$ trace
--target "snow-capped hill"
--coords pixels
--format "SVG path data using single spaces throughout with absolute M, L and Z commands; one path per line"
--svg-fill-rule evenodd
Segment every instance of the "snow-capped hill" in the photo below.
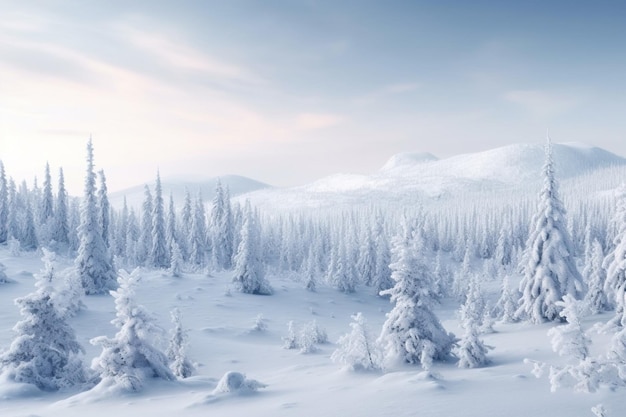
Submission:
M 412 166 L 428 162 L 436 161 L 439 159 L 432 154 L 427 152 L 407 152 L 403 153 L 400 153 L 393 156 L 389 159 L 381 169 L 381 171 L 387 171 L 409 166 Z
M 172 179 L 162 179 L 162 186 L 163 196 L 167 204 L 170 193 L 172 193 L 175 203 L 180 205 L 184 200 L 185 194 L 188 190 L 193 199 L 200 193 L 205 201 L 211 201 L 215 194 L 215 190 L 218 179 L 221 181 L 223 187 L 228 187 L 231 196 L 233 197 L 262 189 L 271 188 L 270 185 L 260 182 L 250 178 L 236 175 L 227 175 L 202 181 L 184 181 Z M 110 194 L 109 198 L 112 206 L 118 208 L 122 208 L 125 196 L 129 207 L 140 208 L 144 198 L 144 183 L 136 186 Z M 151 191 L 154 195 L 154 182 L 147 183 Z
M 541 185 L 541 173 L 544 160 L 544 143 L 532 144 L 517 144 L 475 153 L 458 155 L 444 159 L 438 159 L 428 153 L 404 153 L 393 156 L 380 170 L 370 175 L 336 174 L 299 187 L 262 190 L 246 195 L 257 206 L 289 208 L 314 208 L 333 207 L 338 205 L 351 206 L 358 204 L 415 204 L 479 192 L 495 192 L 494 198 L 503 198 L 504 193 L 535 195 Z M 600 148 L 574 143 L 553 144 L 553 152 L 557 177 L 563 183 L 583 180 L 603 184 L 604 189 L 609 189 L 616 178 L 614 169 L 626 170 L 626 159 Z M 603 191 L 598 188 L 593 188 L 594 193 Z
M 409 176 L 418 175 L 430 177 L 457 178 L 473 181 L 480 180 L 487 180 L 513 184 L 530 181 L 538 178 L 544 159 L 544 144 L 516 144 L 481 152 L 454 156 L 427 164 L 405 166 L 403 171 L 394 170 L 394 176 Z M 560 179 L 564 179 L 577 176 L 591 170 L 626 164 L 626 159 L 602 149 L 581 144 L 553 144 L 553 150 L 557 173 Z

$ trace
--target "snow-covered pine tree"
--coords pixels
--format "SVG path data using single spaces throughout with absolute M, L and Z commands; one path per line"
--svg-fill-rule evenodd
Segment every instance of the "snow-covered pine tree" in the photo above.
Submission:
M 377 214 L 372 234 L 375 240 L 376 250 L 376 259 L 375 264 L 376 268 L 372 282 L 376 295 L 380 296 L 381 292 L 385 291 L 393 287 L 393 281 L 391 277 L 391 270 L 389 266 L 391 262 L 391 256 L 388 239 L 384 229 L 383 218 L 381 214 Z
M 474 275 L 470 280 L 469 286 L 466 299 L 460 309 L 460 315 L 461 327 L 465 330 L 464 334 L 460 340 L 456 352 L 459 359 L 458 366 L 462 368 L 473 368 L 483 366 L 489 362 L 487 356 L 489 348 L 480 337 L 480 329 L 483 321 L 483 317 L 485 309 L 485 302 L 476 276 Z
M 583 271 L 583 275 L 587 284 L 588 290 L 585 296 L 585 302 L 591 313 L 594 314 L 610 310 L 610 304 L 604 290 L 604 286 L 606 279 L 606 272 L 602 266 L 604 257 L 602 247 L 598 240 L 594 239 L 590 246 L 591 246 L 588 262 L 587 262 Z
M 216 185 L 215 196 L 212 203 L 210 225 L 212 254 L 213 258 L 213 262 L 218 269 L 228 269 L 232 266 L 231 264 L 233 256 L 233 232 L 232 217 L 229 198 L 223 188 L 219 178 Z
M 63 168 L 59 168 L 58 189 L 54 213 L 54 229 L 52 237 L 57 242 L 63 245 L 69 244 L 69 229 L 68 206 L 68 199 L 67 192 L 65 188 Z
M 189 190 L 186 187 L 183 207 L 180 218 L 180 222 L 178 229 L 180 233 L 181 240 L 178 242 L 185 261 L 190 261 L 191 235 L 192 237 L 191 229 L 193 218 L 192 202 Z
M 356 271 L 353 264 L 349 259 L 346 246 L 347 242 L 338 238 L 336 242 L 338 246 L 336 253 L 336 258 L 334 268 L 329 270 L 329 281 L 332 286 L 338 290 L 345 293 L 352 293 L 356 291 L 357 280 Z
M 39 240 L 46 246 L 54 237 L 52 235 L 52 230 L 54 225 L 53 196 L 49 163 L 46 163 L 42 193 L 41 199 L 39 202 L 38 218 Z
M 171 246 L 171 254 L 169 272 L 172 277 L 181 277 L 183 270 L 183 266 L 184 262 L 182 258 L 182 254 L 179 247 L 178 243 L 174 240 Z
M 152 246 L 152 222 L 153 200 L 150 189 L 147 184 L 144 187 L 144 199 L 142 205 L 141 219 L 140 228 L 140 232 L 136 247 L 136 258 L 139 266 L 148 263 L 150 253 Z
M 238 291 L 249 294 L 270 295 L 273 291 L 269 283 L 265 277 L 265 269 L 261 257 L 261 244 L 257 219 L 251 208 L 249 201 L 247 200 L 244 211 L 244 220 L 241 231 L 241 238 L 235 258 L 235 266 L 233 282 Z
M 87 167 L 84 194 L 80 210 L 80 223 L 78 230 L 79 247 L 75 263 L 81 282 L 86 294 L 103 294 L 116 287 L 116 281 L 111 258 L 103 239 L 98 218 L 98 209 L 96 201 L 94 164 L 93 163 L 93 146 L 90 138 L 87 147 Z
M 172 329 L 168 347 L 166 354 L 169 361 L 169 365 L 170 369 L 175 376 L 179 378 L 187 378 L 192 375 L 194 371 L 194 367 L 190 360 L 188 359 L 186 349 L 187 351 L 188 339 L 187 332 L 182 326 L 180 310 L 177 307 L 170 312 L 173 325 L 174 323 L 174 328 Z
M 173 243 L 176 242 L 179 246 L 179 250 L 181 250 L 179 241 L 181 240 L 178 233 L 177 224 L 176 214 L 173 196 L 171 192 L 170 192 L 168 208 L 166 219 L 166 236 L 167 246 L 170 250 L 170 261 L 171 259 L 171 252 Z M 181 255 L 182 257 L 182 250 Z
M 616 317 L 622 316 L 622 312 L 626 310 L 625 306 L 626 294 L 626 184 L 624 184 L 617 189 L 615 213 L 612 222 L 612 226 L 615 230 L 615 236 L 613 240 L 612 250 L 608 252 L 603 262 L 603 267 L 606 271 L 606 280 L 604 286 L 604 290 L 610 303 L 614 305 L 616 309 Z
M 152 245 L 149 253 L 148 260 L 149 265 L 156 268 L 164 269 L 169 267 L 169 260 L 170 258 L 169 249 L 167 245 L 166 236 L 164 210 L 164 206 L 160 176 L 160 172 L 157 172 L 154 201 L 152 207 L 151 220 L 151 241 Z
M 90 341 L 93 345 L 103 346 L 101 354 L 93 360 L 91 366 L 101 377 L 101 384 L 108 386 L 116 386 L 129 391 L 140 391 L 146 381 L 152 378 L 159 378 L 172 381 L 176 378 L 170 370 L 167 355 L 156 347 L 153 341 L 154 335 L 159 333 L 161 329 L 154 324 L 154 320 L 144 307 L 136 303 L 135 294 L 135 289 L 140 279 L 139 269 L 135 269 L 131 274 L 121 269 L 118 279 L 119 288 L 111 293 L 115 300 L 116 318 L 110 322 L 118 328 L 116 335 L 112 338 L 101 336 L 94 338 Z
M 198 268 L 204 267 L 207 249 L 206 244 L 206 219 L 203 200 L 201 195 L 199 192 L 194 205 L 194 210 L 191 223 L 189 252 L 190 263 Z
M 77 341 L 75 334 L 65 317 L 59 311 L 54 302 L 55 285 L 54 254 L 43 248 L 45 269 L 36 276 L 36 291 L 15 301 L 23 318 L 13 328 L 15 336 L 9 348 L 0 354 L 0 366 L 3 373 L 7 373 L 13 381 L 32 384 L 45 391 L 51 391 L 85 382 L 86 376 L 82 363 L 78 355 L 84 351 Z
M 361 245 L 359 249 L 359 253 L 357 267 L 358 274 L 362 283 L 366 285 L 371 286 L 376 274 L 376 244 L 371 232 L 369 230 L 364 233 L 364 237 Z
M 519 299 L 519 294 L 511 288 L 509 276 L 505 276 L 502 282 L 502 284 L 500 296 L 494 307 L 494 315 L 503 323 L 512 323 L 517 321 L 516 313 L 517 307 L 517 302 Z
M 518 315 L 525 318 L 532 323 L 541 323 L 547 321 L 561 320 L 560 312 L 561 308 L 557 303 L 567 294 L 580 299 L 584 285 L 574 259 L 574 250 L 567 230 L 566 219 L 566 213 L 558 194 L 558 183 L 555 174 L 551 142 L 549 138 L 545 150 L 545 162 L 543 168 L 544 185 L 540 195 L 540 200 L 538 208 L 532 222 L 533 227 L 529 235 L 522 263 L 524 276 L 520 284 L 521 297 Z
M 432 309 L 433 299 L 433 277 L 422 257 L 422 244 L 416 237 L 412 227 L 405 223 L 403 233 L 395 238 L 392 256 L 394 261 L 391 265 L 392 275 L 395 285 L 390 289 L 381 293 L 390 295 L 394 308 L 388 313 L 378 341 L 384 350 L 387 361 L 396 359 L 413 364 L 421 364 L 425 369 L 429 369 L 433 361 L 447 359 L 455 342 L 454 335 L 445 331 Z
M 108 192 L 104 170 L 100 170 L 98 173 L 99 180 L 98 197 L 98 205 L 99 213 L 98 213 L 100 228 L 105 247 L 110 248 L 110 239 L 111 207 L 108 198 Z
M 308 291 L 315 292 L 317 287 L 317 278 L 320 273 L 319 268 L 314 250 L 310 247 L 306 263 L 306 267 L 304 271 L 305 287 Z
M 114 251 L 113 253 L 117 256 L 121 258 L 126 258 L 126 245 L 128 228 L 129 218 L 129 211 L 126 196 L 124 196 L 122 210 L 120 215 L 119 215 L 115 226 L 116 228 L 115 237 L 116 235 Z
M 351 316 L 353 321 L 350 325 L 352 329 L 350 333 L 343 335 L 337 342 L 338 347 L 331 356 L 331 360 L 341 363 L 352 371 L 369 371 L 382 369 L 382 353 L 379 347 L 371 337 L 370 332 L 365 318 L 361 312 Z
M 22 249 L 27 250 L 36 250 L 39 245 L 36 233 L 36 229 L 33 210 L 30 200 L 26 197 L 25 204 L 24 219 L 24 223 L 22 228 L 20 241 Z
M 9 207 L 9 203 L 8 196 L 9 192 L 8 187 L 4 165 L 0 159 L 0 245 L 6 244 L 8 240 L 9 236 L 8 229 Z

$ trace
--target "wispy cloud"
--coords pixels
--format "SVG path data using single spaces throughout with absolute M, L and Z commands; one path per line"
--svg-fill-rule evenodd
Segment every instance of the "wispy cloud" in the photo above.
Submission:
M 527 111 L 537 116 L 544 117 L 549 117 L 558 115 L 566 112 L 574 108 L 580 104 L 580 99 L 575 98 L 540 90 L 512 90 L 504 94 L 504 99 L 510 102 L 520 106 Z
M 115 28 L 118 35 L 132 44 L 141 53 L 154 57 L 163 65 L 182 70 L 199 72 L 211 77 L 222 79 L 254 84 L 262 82 L 262 78 L 249 69 L 214 56 L 189 45 L 187 41 L 174 35 L 167 36 L 162 33 L 142 30 L 123 24 L 117 24 Z

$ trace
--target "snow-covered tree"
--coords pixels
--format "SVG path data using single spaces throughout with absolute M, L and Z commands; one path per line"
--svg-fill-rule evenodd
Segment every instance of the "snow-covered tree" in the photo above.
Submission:
M 460 310 L 460 316 L 461 326 L 465 331 L 459 342 L 456 353 L 459 359 L 458 366 L 462 368 L 473 368 L 483 366 L 489 362 L 487 356 L 489 348 L 480 337 L 480 330 L 485 309 L 485 304 L 477 278 L 474 276 L 470 281 L 466 299 Z
M 170 255 L 166 239 L 166 235 L 164 211 L 164 204 L 162 194 L 162 189 L 161 185 L 160 174 L 157 172 L 154 201 L 153 201 L 151 217 L 152 221 L 151 226 L 151 231 L 152 235 L 151 240 L 152 244 L 148 259 L 150 266 L 157 268 L 168 268 Z
M 216 186 L 215 196 L 212 203 L 210 225 L 211 237 L 210 235 L 213 258 L 213 262 L 218 269 L 230 269 L 233 256 L 233 231 L 232 216 L 228 194 L 222 187 L 220 179 L 218 179 Z
M 167 380 L 173 380 L 177 377 L 170 371 L 167 355 L 156 347 L 153 341 L 154 336 L 161 330 L 154 324 L 154 320 L 144 307 L 136 303 L 135 294 L 135 289 L 140 279 L 139 269 L 135 269 L 131 274 L 121 269 L 118 279 L 119 288 L 111 293 L 115 299 L 116 317 L 112 322 L 119 330 L 113 338 L 102 336 L 91 339 L 92 344 L 102 346 L 102 353 L 93 360 L 91 366 L 102 378 L 101 384 L 108 386 L 116 386 L 129 391 L 140 391 L 146 381 L 152 378 L 161 378 Z
M 194 370 L 194 366 L 188 358 L 186 350 L 187 350 L 188 339 L 187 332 L 182 326 L 180 310 L 176 308 L 171 311 L 171 319 L 174 326 L 172 330 L 167 351 L 167 355 L 170 365 L 170 369 L 177 378 L 186 378 L 192 375 Z
M 517 307 L 517 302 L 519 298 L 517 292 L 511 288 L 509 277 L 505 276 L 502 282 L 502 284 L 500 296 L 494 308 L 496 317 L 500 319 L 501 322 L 506 323 L 512 323 L 517 321 L 516 313 Z
M 371 338 L 369 329 L 365 318 L 361 312 L 359 312 L 351 317 L 353 321 L 350 325 L 352 329 L 350 333 L 344 335 L 337 341 L 338 347 L 331 356 L 331 360 L 341 363 L 345 366 L 354 371 L 362 370 L 366 371 L 382 369 L 382 353 L 375 341 Z
M 84 194 L 80 210 L 80 224 L 78 228 L 79 247 L 75 263 L 81 282 L 86 294 L 103 294 L 116 287 L 115 275 L 110 255 L 103 239 L 98 218 L 98 209 L 96 201 L 95 184 L 95 177 L 93 161 L 93 146 L 90 138 L 87 147 L 87 173 L 86 173 Z
M 147 184 L 144 187 L 144 199 L 142 205 L 140 232 L 136 247 L 136 256 L 138 264 L 143 265 L 149 260 L 149 257 L 152 246 L 152 223 L 153 201 L 152 195 Z
M 0 354 L 0 366 L 3 373 L 8 373 L 9 377 L 18 382 L 33 384 L 44 391 L 52 391 L 86 382 L 86 375 L 79 354 L 83 353 L 83 348 L 77 341 L 74 331 L 54 303 L 55 285 L 54 254 L 44 249 L 44 258 L 45 268 L 40 275 L 36 275 L 36 291 L 15 301 L 23 318 L 13 328 L 15 336 L 9 348 Z
M 569 357 L 578 360 L 584 360 L 589 354 L 590 339 L 584 333 L 580 320 L 586 307 L 583 302 L 576 300 L 571 294 L 566 294 L 562 301 L 557 302 L 561 308 L 560 315 L 566 320 L 566 324 L 559 325 L 550 329 L 547 336 L 551 337 L 551 342 L 553 350 L 561 356 Z
M 454 335 L 445 331 L 439 320 L 432 311 L 433 299 L 433 276 L 422 258 L 423 247 L 420 240 L 415 238 L 412 228 L 406 225 L 403 233 L 395 239 L 392 256 L 395 260 L 391 265 L 392 275 L 395 285 L 390 289 L 382 292 L 383 295 L 389 294 L 394 307 L 388 314 L 380 335 L 378 341 L 384 350 L 387 360 L 399 360 L 413 364 L 421 364 L 425 369 L 429 369 L 432 364 L 433 360 L 443 360 L 447 358 L 455 342 Z
M 46 163 L 42 193 L 41 199 L 39 203 L 38 217 L 39 233 L 40 240 L 43 244 L 47 245 L 53 237 L 52 232 L 54 218 L 52 186 L 51 181 L 50 168 L 48 163 Z
M 201 267 L 205 266 L 206 252 L 206 219 L 203 200 L 202 202 L 202 197 L 199 193 L 194 206 L 194 210 L 192 218 L 190 234 L 189 251 L 189 262 L 197 267 Z
M 52 236 L 55 241 L 65 245 L 69 244 L 69 227 L 68 204 L 68 199 L 67 192 L 65 188 L 63 168 L 59 168 L 58 189 L 54 211 L 54 228 Z
M 586 281 L 588 290 L 585 296 L 585 302 L 591 313 L 595 314 L 609 310 L 610 306 L 608 299 L 604 290 L 604 286 L 606 279 L 606 272 L 602 266 L 604 257 L 602 247 L 598 240 L 595 238 L 591 244 L 590 255 L 587 263 L 583 271 L 583 275 Z
M 254 294 L 267 295 L 272 294 L 273 290 L 265 277 L 265 269 L 261 259 L 261 244 L 257 219 L 248 201 L 246 203 L 244 214 L 244 222 L 241 229 L 241 237 L 235 260 L 235 266 L 233 282 L 237 290 L 245 293 Z
M 583 291 L 583 283 L 574 259 L 574 250 L 571 243 L 566 223 L 565 210 L 558 194 L 558 183 L 555 175 L 551 141 L 547 141 L 543 171 L 544 186 L 541 192 L 538 210 L 533 219 L 533 227 L 528 238 L 522 266 L 525 275 L 519 287 L 522 294 L 518 314 L 533 323 L 540 323 L 547 321 L 561 320 L 559 302 L 567 294 L 579 299 Z
M 616 208 L 612 223 L 615 230 L 615 236 L 613 240 L 612 250 L 609 251 L 603 262 L 603 267 L 606 271 L 606 280 L 604 286 L 604 290 L 610 303 L 614 305 L 616 309 L 616 316 L 620 316 L 625 309 L 626 291 L 626 185 L 622 185 L 617 191 Z
M 8 197 L 9 193 L 5 170 L 4 165 L 0 159 L 0 244 L 6 244 L 8 240 L 9 236 L 8 230 L 9 208 L 9 201 Z
M 108 192 L 104 170 L 100 170 L 98 173 L 99 180 L 98 197 L 98 207 L 99 211 L 98 215 L 100 228 L 105 247 L 110 248 L 110 222 L 111 224 L 110 215 L 111 207 L 108 198 Z
M 182 254 L 179 246 L 177 242 L 174 240 L 171 248 L 171 252 L 169 272 L 172 277 L 181 277 L 183 270 L 183 266 L 184 262 L 182 258 Z

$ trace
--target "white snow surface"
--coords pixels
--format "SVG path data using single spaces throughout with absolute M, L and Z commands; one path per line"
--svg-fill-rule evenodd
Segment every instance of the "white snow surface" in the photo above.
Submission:
M 304 284 L 282 276 L 269 277 L 276 292 L 271 296 L 259 296 L 227 291 L 232 275 L 229 271 L 209 276 L 202 274 L 185 274 L 180 278 L 172 278 L 159 271 L 145 270 L 137 290 L 138 302 L 152 312 L 161 326 L 170 329 L 169 312 L 174 307 L 181 309 L 183 324 L 189 331 L 189 357 L 198 364 L 196 376 L 180 381 L 152 380 L 141 393 L 123 393 L 100 386 L 93 390 L 44 393 L 30 386 L 0 380 L 0 416 L 124 417 L 141 416 L 344 416 L 457 416 L 558 417 L 591 416 L 591 407 L 602 403 L 610 416 L 620 416 L 626 408 L 625 391 L 604 389 L 590 395 L 563 389 L 551 394 L 548 378 L 536 379 L 531 373 L 531 366 L 523 363 L 524 358 L 557 364 L 565 360 L 552 351 L 547 331 L 556 325 L 502 324 L 495 326 L 496 333 L 484 335 L 485 343 L 496 348 L 488 354 L 492 363 L 484 368 L 458 369 L 455 363 L 435 363 L 429 373 L 410 365 L 397 365 L 382 372 L 349 372 L 329 360 L 339 337 L 350 331 L 350 316 L 361 311 L 367 319 L 373 334 L 377 335 L 391 306 L 388 301 L 374 296 L 370 288 L 360 287 L 355 294 L 344 294 L 322 286 L 315 293 L 304 290 Z M 0 262 L 7 266 L 6 274 L 16 282 L 0 285 L 0 347 L 7 348 L 13 337 L 11 329 L 20 317 L 12 300 L 34 291 L 34 274 L 41 270 L 40 254 L 28 253 L 13 258 L 6 248 L 0 248 Z M 110 322 L 115 316 L 113 297 L 105 295 L 86 297 L 87 308 L 70 320 L 85 351 L 86 364 L 100 353 L 100 348 L 87 342 L 96 335 L 112 336 L 117 330 Z M 320 344 L 314 353 L 306 354 L 281 348 L 289 320 L 302 324 L 315 320 L 327 332 L 331 343 Z M 230 372 L 245 374 L 247 379 L 261 381 L 265 388 L 242 395 L 230 392 L 215 394 L 220 378 Z M 446 301 L 435 310 L 446 330 L 461 334 L 455 312 L 459 304 Z M 608 336 L 594 336 L 593 353 L 605 351 Z M 596 321 L 607 321 L 609 315 L 587 317 L 582 324 L 587 329 Z M 268 329 L 260 331 L 253 329 L 258 314 L 263 314 Z M 500 285 L 490 280 L 483 285 L 495 292 Z M 60 260 L 67 267 L 72 261 Z

